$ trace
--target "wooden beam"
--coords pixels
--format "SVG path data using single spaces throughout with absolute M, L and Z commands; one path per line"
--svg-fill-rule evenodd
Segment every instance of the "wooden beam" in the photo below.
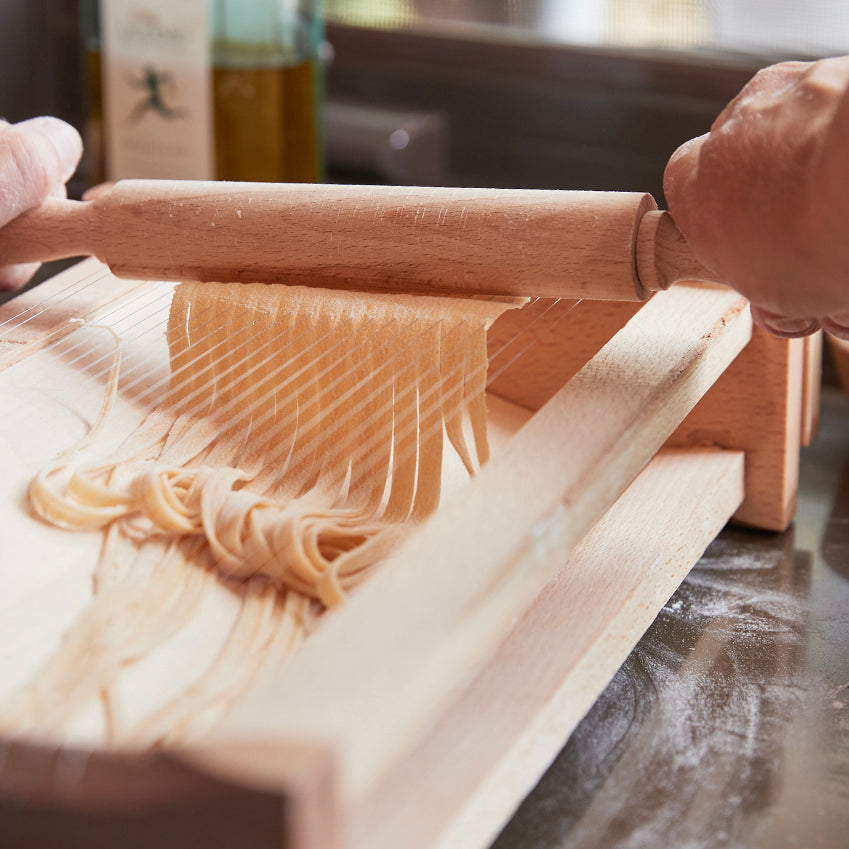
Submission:
M 830 352 L 838 374 L 839 379 L 848 397 L 849 395 L 849 340 L 842 340 L 829 335 L 828 339 Z
M 804 356 L 802 402 L 801 445 L 806 446 L 810 445 L 816 434 L 818 426 L 820 409 L 822 367 L 823 333 L 819 332 L 805 338 L 804 343 Z
M 747 496 L 734 521 L 763 529 L 779 531 L 786 529 L 793 519 L 798 481 L 799 446 L 809 443 L 817 429 L 821 340 L 819 334 L 802 340 L 783 340 L 755 327 L 752 341 L 667 443 L 674 447 L 712 445 L 731 450 L 744 450 L 747 455 Z M 536 305 L 506 314 L 492 327 L 490 352 L 495 370 L 507 353 L 520 347 L 522 339 L 536 333 L 540 340 L 523 352 L 521 359 L 492 381 L 492 392 L 534 411 L 540 407 L 598 351 L 607 339 L 640 308 L 640 304 L 585 302 Z M 518 342 L 511 348 L 508 341 L 515 336 Z M 504 347 L 505 355 L 495 354 Z
M 670 447 L 690 447 L 708 444 L 746 452 L 746 498 L 734 518 L 737 522 L 767 530 L 782 531 L 788 527 L 795 513 L 799 466 L 799 449 L 802 439 L 803 382 L 805 370 L 805 341 L 780 339 L 755 326 L 751 342 L 667 442 Z
M 490 328 L 487 341 L 490 364 L 488 392 L 532 411 L 538 410 L 584 366 L 625 324 L 643 305 L 639 303 L 608 301 L 583 301 L 539 299 L 520 310 L 507 310 Z
M 743 454 L 704 449 L 692 451 L 666 451 L 659 453 L 564 563 L 500 646 L 490 663 L 473 679 L 423 739 L 394 768 L 353 815 L 348 844 L 353 849 L 389 849 L 402 845 L 407 849 L 471 849 L 488 846 L 513 811 L 538 780 L 613 674 L 711 541 L 739 505 L 743 495 Z

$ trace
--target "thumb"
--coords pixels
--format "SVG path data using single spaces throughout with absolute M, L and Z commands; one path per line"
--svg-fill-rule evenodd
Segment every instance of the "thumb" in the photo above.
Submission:
M 39 117 L 13 125 L 0 122 L 0 228 L 23 212 L 40 204 L 57 186 L 65 183 L 73 175 L 82 153 L 82 142 L 77 131 L 65 122 L 49 117 Z

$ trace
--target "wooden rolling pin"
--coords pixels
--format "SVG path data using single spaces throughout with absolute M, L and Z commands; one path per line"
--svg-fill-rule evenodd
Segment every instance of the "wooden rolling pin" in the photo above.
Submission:
M 651 195 L 636 193 L 126 180 L 86 202 L 52 199 L 0 229 L 0 264 L 37 261 L 92 254 L 107 264 L 116 276 L 142 279 L 280 282 L 328 287 L 624 300 L 641 300 L 681 279 L 713 279 L 695 260 L 668 213 L 658 212 Z

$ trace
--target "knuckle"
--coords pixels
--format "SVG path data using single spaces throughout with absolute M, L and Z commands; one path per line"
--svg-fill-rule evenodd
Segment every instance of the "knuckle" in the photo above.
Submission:
M 8 127 L 0 136 L 0 225 L 29 208 L 38 204 L 50 193 L 54 183 L 50 168 L 52 161 L 50 151 L 43 150 L 43 145 L 31 135 L 20 132 L 14 127 Z

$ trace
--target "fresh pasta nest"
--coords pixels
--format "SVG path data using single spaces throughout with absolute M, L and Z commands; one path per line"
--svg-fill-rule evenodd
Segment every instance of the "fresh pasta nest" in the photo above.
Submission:
M 96 459 L 98 425 L 84 441 L 39 473 L 30 486 L 30 505 L 44 520 L 69 529 L 102 530 L 104 539 L 92 603 L 36 678 L 0 716 L 2 724 L 59 730 L 87 701 L 101 699 L 109 738 L 149 744 L 190 734 L 222 712 L 270 657 L 284 655 L 303 638 L 323 608 L 339 605 L 369 570 L 384 559 L 404 533 L 438 508 L 445 444 L 471 473 L 486 460 L 486 329 L 513 301 L 374 295 L 256 284 L 182 284 L 175 289 L 167 329 L 171 374 L 167 397 L 111 456 Z M 139 723 L 122 722 L 114 694 L 114 677 L 173 634 L 201 603 L 205 581 L 228 582 L 242 598 L 242 612 L 217 657 L 191 686 Z M 114 393 L 119 365 L 116 360 L 109 391 Z M 73 675 L 85 657 L 86 675 Z

